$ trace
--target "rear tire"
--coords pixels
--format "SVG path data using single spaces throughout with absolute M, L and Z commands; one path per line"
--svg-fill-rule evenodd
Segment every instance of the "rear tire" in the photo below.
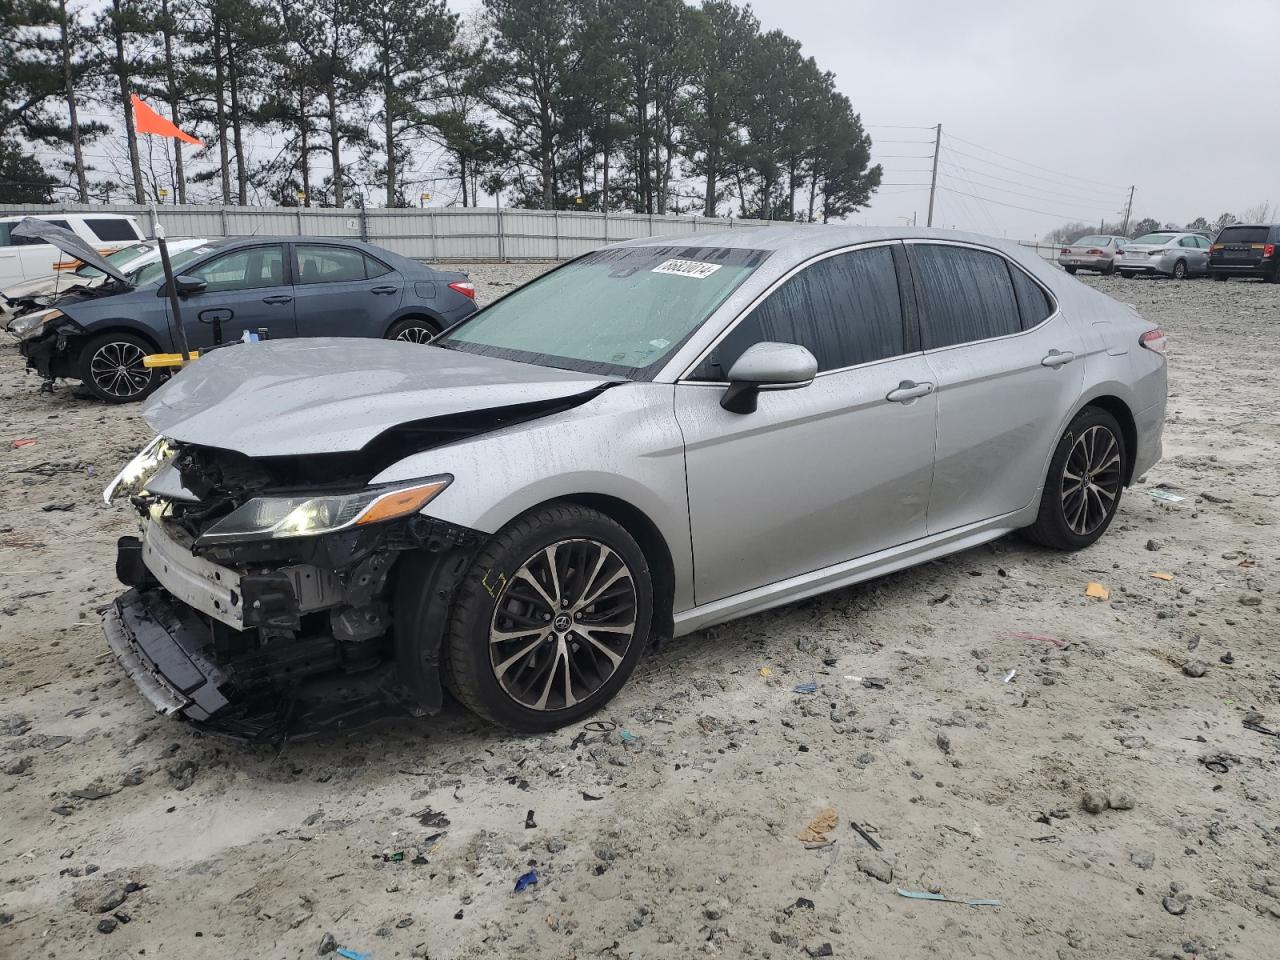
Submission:
M 1229 279 L 1228 275 L 1224 274 L 1212 274 L 1214 280 L 1218 282 L 1225 282 Z
M 392 324 L 385 335 L 385 339 L 403 341 L 415 343 L 426 343 L 440 332 L 440 327 L 432 321 L 423 317 L 409 317 Z
M 1179 259 L 1174 265 L 1172 273 L 1172 278 L 1179 281 L 1187 279 L 1188 273 L 1188 268 L 1185 260 Z
M 1137 275 L 1131 271 L 1120 271 L 1121 276 L 1125 279 L 1132 279 Z
M 1075 275 L 1077 271 L 1077 268 L 1073 266 L 1068 266 L 1064 268 L 1067 273 L 1071 275 Z
M 1101 272 L 1103 276 L 1111 276 L 1116 272 L 1116 268 L 1114 262 L 1110 262 Z
M 470 711 L 521 732 L 546 732 L 576 722 L 609 702 L 630 676 L 648 644 L 653 607 L 652 579 L 644 553 L 626 530 L 605 514 L 576 504 L 562 503 L 535 509 L 512 521 L 486 543 L 457 591 L 445 640 L 449 688 Z
M 1093 544 L 1109 527 L 1121 498 L 1129 461 L 1122 430 L 1113 415 L 1098 407 L 1087 407 L 1075 416 L 1061 438 L 1050 463 L 1036 521 L 1021 532 L 1030 540 L 1060 550 L 1078 550 Z
M 145 398 L 159 386 L 163 379 L 160 371 L 143 367 L 143 357 L 156 351 L 150 343 L 138 336 L 123 332 L 108 332 L 92 338 L 80 350 L 77 367 L 77 375 L 94 397 L 106 403 L 117 404 L 139 401 Z

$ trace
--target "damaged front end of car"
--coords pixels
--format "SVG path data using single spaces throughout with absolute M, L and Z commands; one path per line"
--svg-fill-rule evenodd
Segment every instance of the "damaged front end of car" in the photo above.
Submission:
M 389 716 L 434 712 L 442 705 L 434 643 L 421 643 L 413 630 L 442 629 L 445 605 L 430 602 L 452 592 L 452 580 L 461 576 L 480 535 L 422 514 L 422 509 L 452 481 L 448 475 L 389 485 L 368 485 L 376 469 L 360 453 L 264 458 L 157 438 L 123 470 L 103 494 L 107 501 L 127 497 L 139 517 L 139 535 L 119 539 L 116 575 L 129 588 L 106 613 L 104 631 L 117 659 L 158 712 L 197 721 L 217 732 L 249 740 L 278 740 L 335 729 L 352 729 Z

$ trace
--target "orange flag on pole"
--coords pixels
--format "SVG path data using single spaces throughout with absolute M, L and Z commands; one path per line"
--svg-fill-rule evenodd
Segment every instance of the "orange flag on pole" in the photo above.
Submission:
M 198 146 L 204 146 L 200 140 L 183 132 L 171 122 L 158 114 L 136 95 L 131 95 L 136 133 L 151 134 L 174 138 Z

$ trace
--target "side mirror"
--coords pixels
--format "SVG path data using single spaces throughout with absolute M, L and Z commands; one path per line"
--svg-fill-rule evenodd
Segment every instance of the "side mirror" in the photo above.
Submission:
M 179 296 L 185 296 L 196 293 L 203 292 L 207 287 L 207 282 L 202 279 L 187 275 L 180 275 L 175 278 L 176 290 Z
M 760 342 L 748 348 L 733 365 L 728 373 L 729 385 L 721 400 L 721 407 L 733 413 L 753 413 L 757 407 L 758 394 L 762 390 L 780 390 L 804 387 L 812 382 L 817 372 L 817 360 L 806 347 L 796 344 L 769 342 Z

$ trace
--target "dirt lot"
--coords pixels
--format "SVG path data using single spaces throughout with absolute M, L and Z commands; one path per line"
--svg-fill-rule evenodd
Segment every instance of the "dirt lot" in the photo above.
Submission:
M 125 507 L 101 505 L 99 489 L 149 435 L 135 408 L 107 408 L 62 389 L 40 396 L 10 344 L 0 348 L 0 891 L 0 957 L 299 958 L 316 956 L 324 937 L 373 957 L 864 957 L 1029 958 L 1274 958 L 1280 954 L 1280 738 L 1245 727 L 1252 711 L 1280 730 L 1280 509 L 1280 286 L 1088 279 L 1160 323 L 1171 335 L 1172 395 L 1164 461 L 1126 495 L 1110 534 L 1080 555 L 1048 553 L 1011 538 L 892 577 L 705 632 L 653 653 L 604 716 L 608 733 L 579 728 L 532 740 L 495 731 L 459 711 L 338 741 L 272 749 L 225 743 L 153 715 L 105 651 L 96 613 L 114 594 L 113 544 L 133 527 Z M 483 298 L 538 268 L 474 266 Z M 838 814 L 828 845 L 804 845 L 795 835 L 827 806 Z M 1002 901 L 993 907 L 904 899 L 894 888 Z M 1187 497 L 1171 505 L 1149 496 L 1156 483 Z M 1109 602 L 1084 596 L 1089 580 L 1110 588 Z M 1093 815 L 1081 807 L 1087 793 L 1114 807 Z M 515 879 L 534 867 L 540 882 L 517 894 Z

